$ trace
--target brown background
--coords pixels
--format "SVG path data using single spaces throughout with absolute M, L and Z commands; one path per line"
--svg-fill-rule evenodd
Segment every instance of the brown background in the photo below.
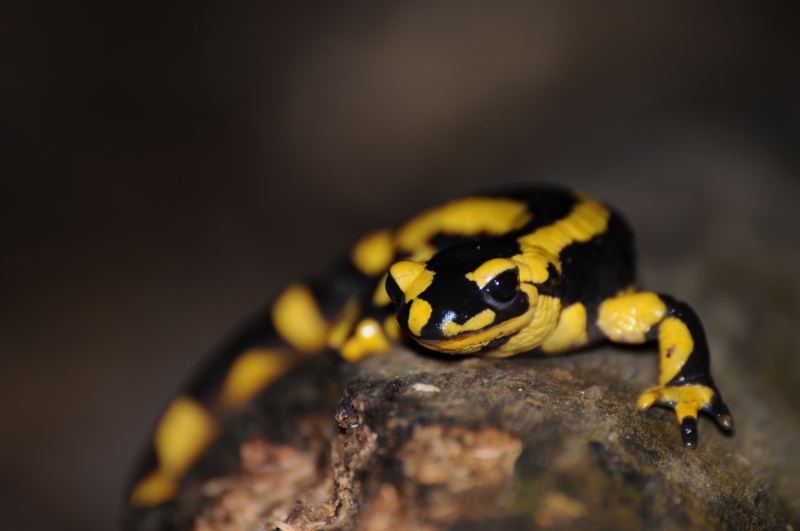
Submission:
M 1 529 L 101 530 L 115 527 L 124 477 L 159 410 L 201 357 L 285 283 L 322 267 L 365 230 L 397 222 L 419 209 L 455 195 L 507 183 L 541 180 L 573 184 L 625 210 L 638 230 L 644 284 L 691 300 L 704 316 L 719 367 L 733 365 L 770 393 L 752 398 L 788 412 L 788 423 L 798 422 L 800 358 L 795 331 L 800 320 L 800 224 L 798 220 L 800 148 L 800 9 L 787 5 L 729 3 L 558 3 L 469 1 L 431 4 L 424 2 L 252 2 L 221 7 L 208 1 L 152 5 L 107 3 L 28 3 L 0 8 L 0 516 Z M 719 383 L 727 395 L 735 395 L 736 383 Z

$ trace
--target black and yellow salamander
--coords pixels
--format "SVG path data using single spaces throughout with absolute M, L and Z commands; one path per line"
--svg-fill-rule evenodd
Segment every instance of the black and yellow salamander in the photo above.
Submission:
M 398 228 L 379 230 L 363 237 L 352 249 L 347 260 L 325 276 L 286 287 L 259 318 L 190 385 L 169 404 L 156 425 L 148 457 L 128 492 L 129 514 L 144 515 L 171 501 L 187 474 L 216 439 L 226 418 L 231 418 L 259 394 L 308 357 L 333 349 L 349 364 L 386 351 L 407 336 L 428 349 L 454 355 L 481 355 L 501 358 L 532 351 L 547 355 L 564 353 L 603 341 L 630 344 L 657 341 L 659 354 L 658 384 L 642 392 L 637 405 L 643 411 L 655 405 L 674 407 L 685 447 L 697 447 L 696 419 L 700 410 L 711 414 L 723 429 L 730 429 L 734 422 L 710 375 L 708 345 L 700 319 L 688 305 L 669 296 L 636 289 L 633 235 L 621 215 L 581 193 L 550 186 L 524 188 L 501 193 L 463 197 L 423 212 Z

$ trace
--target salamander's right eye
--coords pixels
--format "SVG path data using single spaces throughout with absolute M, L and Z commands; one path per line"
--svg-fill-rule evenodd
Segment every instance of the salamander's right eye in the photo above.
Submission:
M 519 291 L 520 282 L 519 279 L 518 269 L 514 268 L 501 273 L 487 283 L 483 289 L 491 299 L 499 303 L 506 303 L 512 300 Z
M 395 304 L 399 304 L 403 303 L 405 299 L 405 295 L 391 274 L 389 274 L 386 279 L 385 288 L 387 293 L 389 297 Z

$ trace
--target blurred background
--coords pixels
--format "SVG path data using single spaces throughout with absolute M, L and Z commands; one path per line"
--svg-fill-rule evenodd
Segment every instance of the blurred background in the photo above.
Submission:
M 800 7 L 792 3 L 669 2 L 497 2 L 174 2 L 161 4 L 17 2 L 0 7 L 0 503 L 0 530 L 99 530 L 116 528 L 124 479 L 160 409 L 201 358 L 288 281 L 321 269 L 366 230 L 397 223 L 412 213 L 453 196 L 510 183 L 546 181 L 574 185 L 624 210 L 637 230 L 644 284 L 692 301 L 704 317 L 720 372 L 733 365 L 747 377 L 719 384 L 731 396 L 737 381 L 756 382 L 754 396 L 769 410 L 787 411 L 790 425 L 800 407 L 800 350 L 796 336 L 800 317 L 800 220 Z

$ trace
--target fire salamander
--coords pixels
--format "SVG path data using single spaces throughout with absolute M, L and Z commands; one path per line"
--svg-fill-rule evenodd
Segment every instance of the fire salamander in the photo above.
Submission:
M 129 527 L 142 529 L 149 513 L 171 502 L 186 475 L 216 439 L 226 418 L 230 419 L 260 393 L 308 357 L 333 349 L 349 364 L 386 351 L 407 336 L 428 349 L 454 355 L 481 355 L 501 358 L 532 351 L 547 355 L 560 354 L 604 341 L 634 345 L 656 340 L 659 353 L 659 382 L 641 394 L 636 405 L 643 412 L 655 404 L 674 408 L 685 447 L 697 447 L 697 415 L 702 410 L 713 416 L 722 428 L 731 429 L 734 422 L 711 377 L 708 345 L 700 319 L 690 306 L 667 295 L 637 290 L 635 282 L 635 256 L 631 231 L 621 215 L 583 194 L 556 187 L 530 187 L 502 193 L 464 197 L 423 212 L 397 229 L 377 230 L 358 241 L 345 261 L 327 275 L 286 287 L 257 321 L 201 375 L 169 404 L 156 425 L 148 457 L 128 492 Z

